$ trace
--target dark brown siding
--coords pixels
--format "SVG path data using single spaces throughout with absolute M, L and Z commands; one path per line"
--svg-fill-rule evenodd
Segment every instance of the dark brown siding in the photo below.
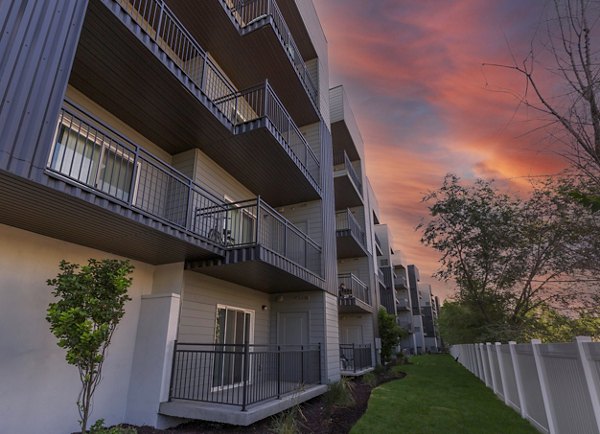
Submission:
M 0 114 L 0 170 L 7 170 L 17 175 L 31 179 L 41 177 L 47 154 L 43 149 L 50 146 L 59 110 L 62 103 L 87 5 L 87 0 L 23 0 L 0 2 Z

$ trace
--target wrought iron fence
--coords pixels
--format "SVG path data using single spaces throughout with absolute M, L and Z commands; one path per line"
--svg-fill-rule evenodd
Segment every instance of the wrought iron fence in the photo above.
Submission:
M 102 194 L 111 197 L 162 221 L 205 238 L 209 238 L 210 228 L 193 225 L 192 209 L 221 206 L 221 200 L 170 166 L 110 128 L 93 118 L 69 101 L 65 101 L 59 117 L 55 140 L 47 166 L 49 171 Z
M 364 249 L 366 246 L 366 237 L 365 232 L 360 224 L 349 209 L 342 211 L 336 212 L 336 230 L 349 230 L 350 232 L 363 247 Z
M 321 247 L 266 203 L 260 198 L 250 200 L 195 208 L 193 228 L 208 233 L 209 238 L 216 242 L 232 248 L 258 244 L 287 259 L 311 271 L 317 275 L 321 275 Z
M 318 90 L 311 78 L 305 63 L 295 42 L 284 18 L 275 0 L 225 0 L 225 2 L 234 16 L 241 28 L 245 28 L 259 21 L 264 18 L 271 17 L 275 29 L 285 50 L 287 55 L 303 83 L 310 98 L 318 107 Z
M 340 344 L 340 354 L 341 368 L 342 372 L 356 372 L 373 367 L 371 345 L 367 344 Z
M 235 88 L 210 59 L 207 54 L 170 9 L 163 0 L 116 0 L 125 12 L 138 24 L 181 70 L 209 99 L 213 100 L 235 92 Z
M 314 182 L 320 186 L 320 166 L 319 161 L 280 100 L 267 81 L 265 83 L 242 91 L 236 92 L 215 100 L 214 102 L 220 110 L 235 126 L 244 124 L 264 117 L 268 119 L 280 137 L 289 154 L 298 164 L 306 169 Z
M 367 304 L 370 304 L 370 297 L 368 288 L 366 284 L 364 283 L 353 274 L 351 273 L 342 273 L 338 274 L 339 294 L 341 299 L 348 297 L 354 297 L 362 301 Z
M 176 342 L 173 360 L 169 399 L 180 399 L 241 406 L 244 411 L 248 405 L 275 398 L 294 392 L 299 392 L 308 386 L 321 384 L 321 355 L 320 344 L 314 345 L 278 346 L 272 345 L 180 343 Z

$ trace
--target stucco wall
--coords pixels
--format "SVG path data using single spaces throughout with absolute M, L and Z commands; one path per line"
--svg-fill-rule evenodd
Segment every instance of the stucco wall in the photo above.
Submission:
M 67 364 L 64 357 L 65 351 L 58 347 L 45 319 L 47 306 L 52 301 L 51 288 L 46 285 L 46 280 L 57 275 L 59 260 L 64 259 L 71 262 L 84 263 L 91 257 L 99 259 L 113 257 L 107 253 L 60 241 L 4 225 L 0 226 L 0 433 L 51 433 L 72 432 L 78 429 L 78 416 L 75 403 L 79 389 L 78 369 Z M 126 306 L 126 314 L 114 335 L 104 367 L 103 378 L 96 392 L 91 420 L 104 418 L 108 424 L 120 422 L 124 419 L 140 304 L 141 295 L 149 293 L 152 287 L 153 267 L 139 262 L 133 262 L 135 268 L 130 295 L 132 299 Z

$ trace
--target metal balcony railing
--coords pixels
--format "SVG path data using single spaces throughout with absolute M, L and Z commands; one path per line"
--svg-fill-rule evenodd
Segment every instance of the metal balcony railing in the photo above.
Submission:
M 235 92 L 235 88 L 210 59 L 207 54 L 170 9 L 163 0 L 115 0 L 168 56 L 180 69 L 209 99 L 213 100 Z
M 279 8 L 275 0 L 222 0 L 229 9 L 241 28 L 243 29 L 261 19 L 271 16 L 276 31 L 289 59 L 304 85 L 311 100 L 318 108 L 318 89 L 312 80 L 305 63 L 296 44 Z
M 385 276 L 383 271 L 380 267 L 377 271 L 377 276 L 380 281 L 384 284 L 385 284 Z
M 362 198 L 362 183 L 360 178 L 345 151 L 334 156 L 334 165 L 339 165 L 343 164 L 345 169 L 347 172 L 351 180 L 352 180 Z
M 241 125 L 262 118 L 267 118 L 279 135 L 290 156 L 298 163 L 305 168 L 316 185 L 320 185 L 320 166 L 319 161 L 280 100 L 266 80 L 265 83 L 246 90 L 231 93 L 214 101 L 221 112 L 236 126 Z
M 340 344 L 340 352 L 341 372 L 356 372 L 373 367 L 371 347 L 369 344 Z
M 295 226 L 262 200 L 259 196 L 257 199 L 195 208 L 193 228 L 201 233 L 208 233 L 209 238 L 227 248 L 236 248 L 254 245 L 260 245 L 283 257 L 320 276 L 321 272 L 321 247 Z
M 367 285 L 351 273 L 342 273 L 338 274 L 339 294 L 340 299 L 351 297 L 354 297 L 370 305 L 370 294 Z
M 396 300 L 397 307 L 400 309 L 406 310 L 410 309 L 410 304 L 407 298 L 400 298 Z
M 366 237 L 365 232 L 360 224 L 349 209 L 337 212 L 336 213 L 336 230 L 350 230 L 350 231 L 361 245 L 364 248 L 366 245 Z
M 394 279 L 394 283 L 397 288 L 406 289 L 408 289 L 408 285 L 406 277 L 403 275 L 396 275 L 396 276 Z
M 413 326 L 411 322 L 410 321 L 400 320 L 398 317 L 397 322 L 398 326 L 399 326 L 409 332 L 412 332 L 413 330 Z
M 243 412 L 248 405 L 272 399 L 278 399 L 287 394 L 300 392 L 308 386 L 321 384 L 321 352 L 320 345 L 276 346 L 272 345 L 181 343 L 176 342 L 173 357 L 169 399 L 179 399 L 240 406 Z
M 253 245 L 260 245 L 321 276 L 321 248 L 305 234 L 273 209 L 260 198 L 234 203 L 227 203 L 208 192 L 192 180 L 93 117 L 69 101 L 65 101 L 59 117 L 55 141 L 47 165 L 48 173 L 75 184 L 92 192 L 114 200 L 174 227 L 200 237 L 224 249 Z

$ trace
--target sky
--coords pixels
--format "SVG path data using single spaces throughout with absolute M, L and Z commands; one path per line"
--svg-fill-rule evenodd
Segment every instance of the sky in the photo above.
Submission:
M 516 191 L 527 187 L 527 177 L 555 173 L 566 166 L 558 145 L 549 140 L 547 131 L 537 129 L 540 115 L 523 107 L 514 96 L 524 89 L 524 79 L 510 69 L 494 67 L 488 64 L 512 64 L 525 58 L 535 36 L 546 30 L 543 23 L 546 2 L 541 0 L 313 0 L 329 45 L 330 88 L 342 83 L 348 96 L 365 144 L 366 171 L 378 198 L 384 223 L 388 224 L 393 234 L 395 248 L 403 252 L 409 264 L 414 263 L 420 268 L 422 282 L 432 283 L 433 292 L 445 299 L 452 292 L 452 285 L 438 282 L 431 276 L 438 267 L 439 254 L 421 244 L 415 227 L 427 214 L 426 205 L 421 200 L 426 193 L 440 187 L 446 173 L 452 172 L 467 180 L 479 177 L 493 179 Z

